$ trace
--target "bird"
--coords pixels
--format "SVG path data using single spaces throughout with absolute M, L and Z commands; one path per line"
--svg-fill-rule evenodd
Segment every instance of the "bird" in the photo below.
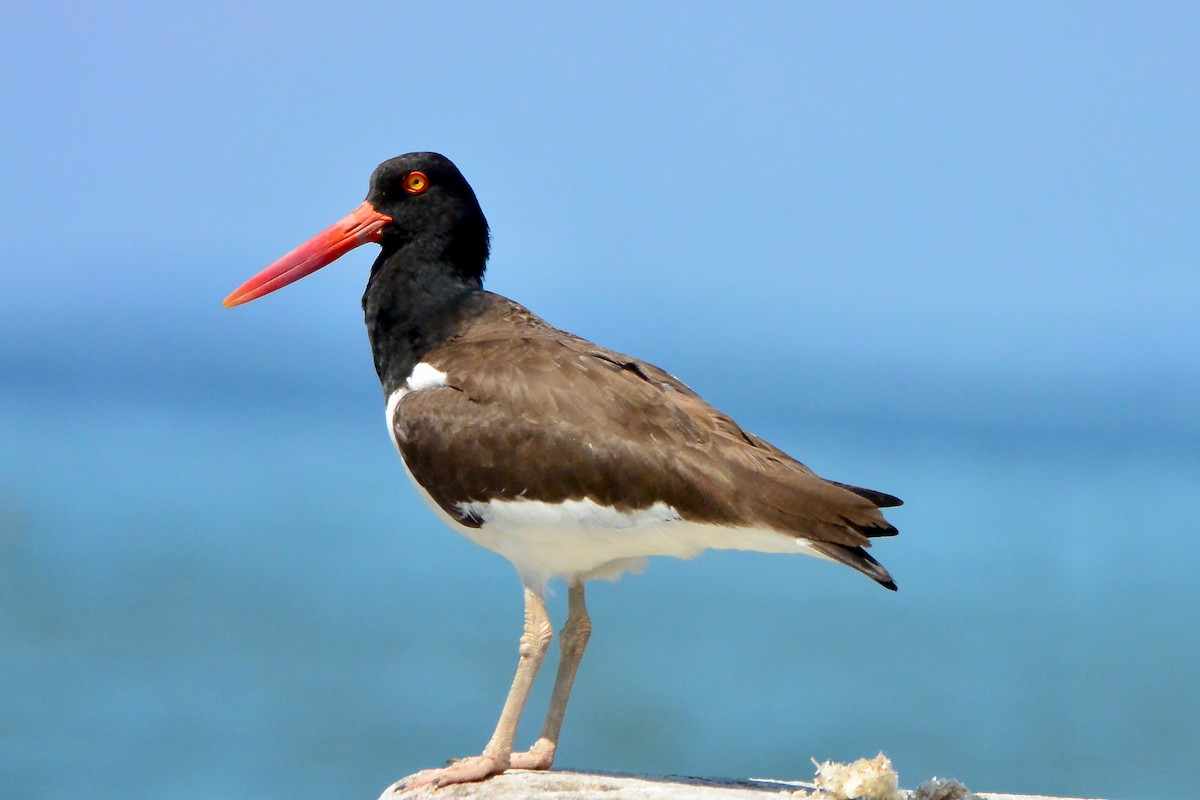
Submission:
M 412 774 L 392 785 L 394 792 L 480 781 L 512 769 L 549 770 L 554 762 L 567 703 L 592 627 L 585 603 L 585 583 L 640 570 L 651 556 L 691 558 L 710 548 L 808 555 L 847 565 L 894 592 L 897 586 L 888 571 L 866 551 L 873 539 L 898 533 L 879 510 L 903 504 L 890 494 L 825 479 L 780 449 L 744 429 L 667 371 L 554 327 L 514 301 L 482 288 L 490 247 L 490 229 L 475 192 L 459 169 L 442 154 L 416 151 L 384 161 L 371 174 L 367 197 L 352 213 L 252 276 L 223 301 L 227 308 L 250 302 L 315 272 L 360 245 L 380 245 L 361 303 L 375 366 L 385 397 L 386 423 L 405 470 L 422 498 L 451 530 L 512 562 L 524 590 L 525 618 L 516 673 L 493 734 L 480 754 Z M 559 578 L 567 584 L 567 616 L 559 636 L 561 654 L 544 726 L 529 750 L 514 750 L 515 733 L 531 686 L 552 642 L 553 628 L 545 604 L 546 584 Z

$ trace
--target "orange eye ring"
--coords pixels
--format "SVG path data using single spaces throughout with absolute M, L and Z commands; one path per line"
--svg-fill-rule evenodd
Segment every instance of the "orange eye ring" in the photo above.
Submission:
M 418 171 L 412 171 L 406 175 L 403 181 L 403 188 L 405 192 L 415 195 L 425 192 L 429 186 L 429 180 L 425 173 Z

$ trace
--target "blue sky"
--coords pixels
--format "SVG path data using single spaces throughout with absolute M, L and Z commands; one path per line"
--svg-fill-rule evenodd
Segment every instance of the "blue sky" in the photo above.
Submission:
M 1011 411 L 1031 402 L 1074 418 L 1096 403 L 1164 404 L 1154 414 L 1194 433 L 1200 285 L 1200 14 L 1192 4 L 754 4 L 497 4 L 373 4 L 47 4 L 7 8 L 0 34 L 0 122 L 3 126 L 0 372 L 23 381 L 227 385 L 264 371 L 287 386 L 371 381 L 357 303 L 372 254 L 365 249 L 265 302 L 226 312 L 218 301 L 248 275 L 358 204 L 375 163 L 407 150 L 436 149 L 455 159 L 478 191 L 494 232 L 489 288 L 518 299 L 560 326 L 661 363 L 723 401 L 727 387 L 780 380 L 783 387 L 848 387 L 829 407 L 853 409 L 864 392 L 898 397 L 883 413 L 970 418 L 970 399 L 1006 396 L 1006 387 L 1032 386 L 1030 398 L 1001 397 Z M 903 383 L 922 388 L 906 401 Z

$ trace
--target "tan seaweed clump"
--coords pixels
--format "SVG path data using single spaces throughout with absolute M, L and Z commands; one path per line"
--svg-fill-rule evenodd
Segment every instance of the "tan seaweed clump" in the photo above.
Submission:
M 904 800 L 905 795 L 899 788 L 898 776 L 890 760 L 880 752 L 874 759 L 860 759 L 849 764 L 829 761 L 819 763 L 813 760 L 818 770 L 813 782 L 816 788 L 840 800 Z

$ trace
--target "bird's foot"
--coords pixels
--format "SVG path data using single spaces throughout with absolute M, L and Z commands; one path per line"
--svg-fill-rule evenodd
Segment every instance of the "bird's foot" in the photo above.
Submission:
M 528 751 L 512 753 L 510 757 L 510 768 L 514 769 L 535 770 L 549 770 L 554 762 L 557 744 L 545 738 L 540 738 Z
M 482 781 L 505 771 L 509 767 L 508 760 L 486 755 L 480 755 L 455 760 L 446 767 L 423 770 L 398 781 L 391 786 L 381 795 L 380 800 L 389 800 L 426 787 L 433 789 L 456 784 Z

